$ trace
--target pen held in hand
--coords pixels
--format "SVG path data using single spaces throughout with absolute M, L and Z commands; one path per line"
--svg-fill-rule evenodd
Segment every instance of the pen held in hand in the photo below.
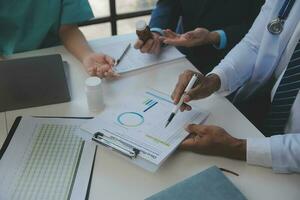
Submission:
M 126 48 L 122 54 L 116 61 L 114 64 L 114 66 L 117 66 L 122 60 L 125 56 L 129 50 L 131 46 L 131 43 L 129 43 Z
M 185 94 L 189 92 L 192 88 L 197 80 L 198 76 L 195 74 L 194 74 L 189 83 L 185 89 L 184 93 L 183 94 L 180 99 L 179 103 L 175 106 L 166 123 L 165 128 L 168 126 L 175 116 L 180 108 L 184 102 L 184 100 Z

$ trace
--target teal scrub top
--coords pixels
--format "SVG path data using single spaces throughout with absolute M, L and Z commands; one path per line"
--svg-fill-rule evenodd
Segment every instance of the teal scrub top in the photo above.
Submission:
M 76 24 L 88 20 L 94 16 L 87 0 L 0 0 L 0 55 L 9 55 L 15 53 L 53 46 L 60 44 L 58 32 L 61 25 L 72 24 Z

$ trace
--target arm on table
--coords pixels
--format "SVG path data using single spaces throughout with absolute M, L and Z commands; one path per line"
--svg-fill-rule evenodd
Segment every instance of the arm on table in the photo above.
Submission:
M 98 76 L 103 79 L 104 77 L 109 78 L 117 77 L 118 75 L 114 73 L 112 68 L 114 64 L 114 60 L 110 57 L 106 55 L 93 52 L 81 31 L 79 29 L 77 25 L 62 25 L 59 31 L 60 37 L 65 47 L 84 65 L 87 72 L 92 76 Z
M 300 134 L 290 134 L 274 136 L 270 138 L 262 138 L 256 139 L 252 138 L 247 140 L 235 138 L 223 129 L 219 127 L 215 126 L 193 125 L 189 125 L 186 129 L 191 135 L 180 145 L 181 149 L 191 151 L 202 154 L 218 156 L 241 160 L 246 160 L 250 164 L 273 168 L 274 172 L 279 173 L 291 173 L 295 172 L 300 173 Z

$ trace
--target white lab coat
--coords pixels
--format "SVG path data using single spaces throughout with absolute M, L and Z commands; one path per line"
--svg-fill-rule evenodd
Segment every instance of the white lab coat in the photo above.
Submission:
M 267 26 L 270 21 L 276 18 L 285 0 L 267 0 L 260 13 L 249 32 L 239 44 L 234 47 L 231 51 L 211 73 L 217 74 L 221 80 L 221 87 L 219 93 L 225 95 L 229 94 L 239 88 L 234 100 L 236 102 L 243 101 L 253 94 L 257 89 L 265 84 L 269 80 L 274 72 L 278 82 L 275 86 L 274 91 L 278 88 L 278 84 L 292 54 L 294 49 L 300 38 L 300 1 L 296 1 L 284 25 L 284 29 L 280 35 L 273 35 L 267 30 Z M 248 140 L 249 146 L 253 149 L 247 149 L 247 155 L 252 163 L 267 166 L 271 165 L 276 172 L 290 172 L 295 171 L 300 172 L 300 134 L 289 134 L 287 135 L 263 139 L 263 142 L 258 140 L 256 145 L 254 139 Z M 300 119 L 300 92 L 293 106 L 291 115 L 288 124 L 286 133 L 300 133 L 300 127 L 299 123 Z

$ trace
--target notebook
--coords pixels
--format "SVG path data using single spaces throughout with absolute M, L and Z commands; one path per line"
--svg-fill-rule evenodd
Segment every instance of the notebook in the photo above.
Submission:
M 16 59 L 0 61 L 0 112 L 13 110 L 30 107 L 40 106 L 59 103 L 71 101 L 63 62 L 61 56 L 57 54 L 58 55 L 51 55 L 35 57 Z
M 246 200 L 246 198 L 233 184 L 221 171 L 220 169 L 214 166 L 189 178 L 186 179 L 146 199 L 147 200 Z
M 1 181 L 0 186 L 0 200 L 37 199 L 41 199 L 45 200 L 49 199 L 66 200 L 83 200 L 87 198 L 90 179 L 96 149 L 94 145 L 84 140 L 80 137 L 82 131 L 78 127 L 88 119 L 71 118 L 43 118 L 23 117 L 16 120 L 5 143 L 1 149 L 0 176 Z

